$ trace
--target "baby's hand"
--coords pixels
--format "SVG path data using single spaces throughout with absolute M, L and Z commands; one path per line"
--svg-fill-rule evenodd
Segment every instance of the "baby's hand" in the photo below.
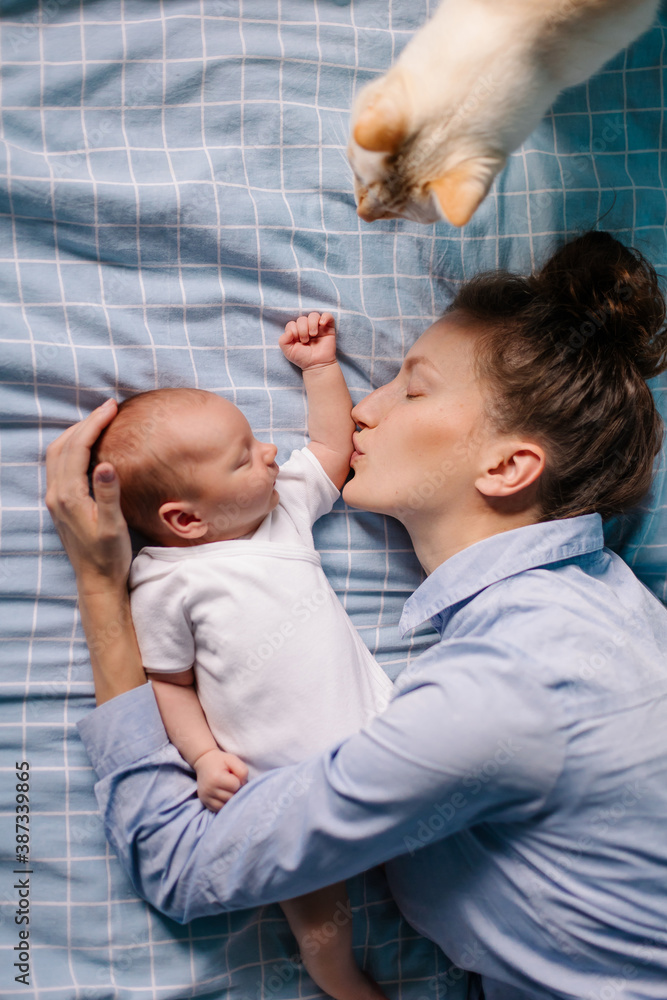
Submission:
M 222 807 L 247 780 L 248 768 L 236 755 L 217 749 L 211 749 L 203 754 L 196 760 L 194 767 L 197 777 L 197 794 L 204 805 L 213 812 L 218 812 Z
M 285 356 L 303 370 L 308 368 L 327 365 L 336 361 L 336 339 L 334 318 L 328 313 L 320 314 L 312 311 L 308 316 L 301 316 L 295 321 L 288 322 L 278 342 Z

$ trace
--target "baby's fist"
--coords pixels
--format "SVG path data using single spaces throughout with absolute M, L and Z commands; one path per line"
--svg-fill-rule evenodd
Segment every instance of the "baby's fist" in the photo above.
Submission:
M 246 765 L 236 755 L 217 749 L 211 749 L 203 754 L 195 761 L 194 766 L 197 777 L 197 794 L 204 805 L 213 812 L 217 812 L 247 780 L 248 771 Z
M 287 358 L 302 369 L 331 364 L 336 361 L 336 338 L 334 317 L 329 313 L 312 312 L 287 323 L 284 332 L 279 339 L 279 345 Z
M 307 344 L 321 333 L 335 334 L 335 325 L 333 317 L 330 313 L 323 313 L 311 312 L 307 316 L 302 315 L 297 320 L 288 322 L 285 328 L 285 334 L 280 338 L 280 342 L 289 337 L 292 341 Z

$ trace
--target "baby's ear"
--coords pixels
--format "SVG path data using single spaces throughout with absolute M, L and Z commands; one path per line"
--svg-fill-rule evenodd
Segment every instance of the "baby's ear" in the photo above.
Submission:
M 194 541 L 204 536 L 208 530 L 208 524 L 202 520 L 192 509 L 192 505 L 186 501 L 168 501 L 161 505 L 158 511 L 158 517 L 162 528 L 166 529 L 167 536 Z
M 483 157 L 468 159 L 447 171 L 439 178 L 428 183 L 428 187 L 435 196 L 442 214 L 452 225 L 460 227 L 468 222 L 486 196 L 496 175 L 505 166 L 505 157 Z
M 363 109 L 358 115 L 353 130 L 353 137 L 359 146 L 369 151 L 395 153 L 406 137 L 408 130 L 409 105 L 407 92 L 401 75 L 397 74 L 391 78 L 385 79 L 378 88 L 371 85 L 372 96 L 367 100 Z

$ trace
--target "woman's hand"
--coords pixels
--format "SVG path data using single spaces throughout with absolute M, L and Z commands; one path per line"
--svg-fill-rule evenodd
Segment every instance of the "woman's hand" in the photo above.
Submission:
M 86 596 L 125 588 L 131 560 L 131 545 L 128 529 L 120 508 L 120 487 L 113 468 L 109 463 L 98 464 L 93 477 L 94 500 L 89 494 L 87 470 L 89 465 L 91 448 L 102 430 L 111 422 L 117 411 L 117 404 L 110 398 L 83 420 L 69 428 L 48 447 L 46 455 L 47 489 L 46 504 L 76 575 L 79 595 Z

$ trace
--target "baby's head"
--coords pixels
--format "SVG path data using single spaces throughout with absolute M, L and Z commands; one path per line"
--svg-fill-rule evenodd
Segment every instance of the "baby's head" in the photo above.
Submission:
M 253 531 L 280 500 L 274 486 L 278 471 L 275 446 L 258 441 L 240 410 L 235 405 L 211 392 L 194 389 L 169 388 L 151 391 L 132 396 L 120 405 L 116 417 L 100 436 L 92 451 L 91 468 L 101 462 L 110 462 L 116 470 L 121 488 L 121 506 L 128 524 L 161 546 L 187 546 L 239 537 Z

